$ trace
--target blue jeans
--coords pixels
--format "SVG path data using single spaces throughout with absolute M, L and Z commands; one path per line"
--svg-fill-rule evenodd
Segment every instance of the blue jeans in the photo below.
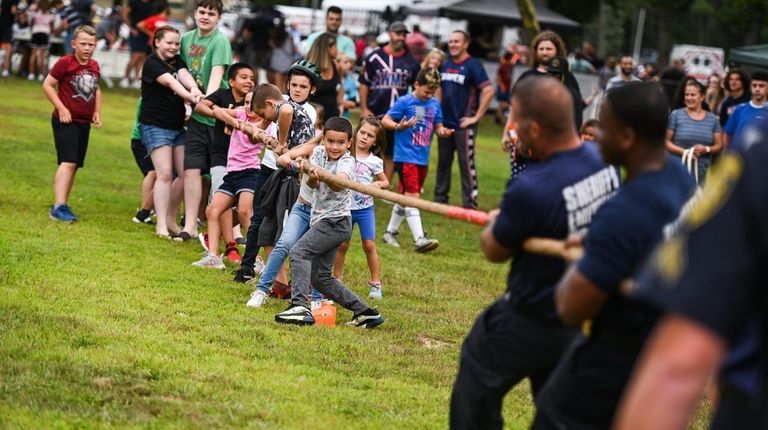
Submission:
M 286 221 L 281 235 L 268 259 L 265 267 L 260 277 L 257 289 L 267 293 L 274 282 L 279 271 L 294 244 L 309 230 L 310 217 L 312 207 L 303 203 L 297 202 L 293 206 Z

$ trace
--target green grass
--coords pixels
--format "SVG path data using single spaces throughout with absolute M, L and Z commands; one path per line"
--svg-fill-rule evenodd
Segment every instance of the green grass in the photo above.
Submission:
M 155 238 L 152 228 L 129 221 L 138 204 L 141 177 L 129 149 L 136 93 L 105 90 L 102 130 L 93 130 L 85 168 L 78 173 L 70 203 L 82 220 L 71 226 L 48 220 L 48 207 L 52 202 L 52 180 L 56 167 L 50 125 L 51 108 L 37 83 L 0 79 L 0 152 L 4 157 L 0 171 L 0 410 L 1 428 L 233 428 L 446 428 L 451 387 L 456 373 L 460 343 L 479 312 L 505 289 L 507 265 L 493 265 L 483 260 L 478 243 L 479 227 L 423 214 L 424 225 L 442 244 L 433 254 L 417 255 L 411 249 L 395 250 L 380 244 L 385 299 L 377 304 L 388 321 L 377 330 L 284 327 L 274 323 L 273 317 L 286 303 L 271 299 L 263 309 L 253 310 L 243 306 L 252 288 L 232 283 L 230 273 L 192 268 L 201 250 L 195 242 L 177 244 Z M 508 159 L 499 149 L 500 128 L 488 120 L 482 124 L 477 153 L 482 207 L 488 209 L 497 205 L 508 173 Z M 534 412 L 527 383 L 518 385 L 506 398 L 503 415 L 509 428 L 526 428 Z M 357 232 L 347 260 L 345 282 L 361 295 L 366 295 L 367 268 Z M 386 226 L 391 206 L 379 202 L 376 209 L 379 232 Z M 458 174 L 453 179 L 452 202 L 460 202 Z M 432 172 L 425 187 L 430 197 L 435 183 Z M 350 313 L 339 308 L 338 322 L 349 320 Z

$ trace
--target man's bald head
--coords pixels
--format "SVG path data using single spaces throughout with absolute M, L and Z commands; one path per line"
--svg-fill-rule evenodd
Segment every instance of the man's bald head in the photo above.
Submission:
M 532 76 L 517 82 L 512 91 L 512 102 L 517 105 L 515 121 L 524 120 L 536 122 L 542 130 L 542 134 L 551 138 L 563 137 L 575 133 L 574 124 L 573 100 L 569 90 L 562 83 L 550 77 L 542 77 Z

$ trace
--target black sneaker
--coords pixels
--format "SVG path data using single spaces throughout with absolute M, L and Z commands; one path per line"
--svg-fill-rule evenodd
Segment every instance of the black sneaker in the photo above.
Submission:
M 255 279 L 255 274 L 253 270 L 247 267 L 241 267 L 231 273 L 235 275 L 233 281 L 239 283 L 249 283 Z
M 286 310 L 280 313 L 275 316 L 275 321 L 279 323 L 302 325 L 315 325 L 315 320 L 310 310 L 304 306 L 294 305 L 290 305 Z
M 383 316 L 375 309 L 370 308 L 365 311 L 359 314 L 354 316 L 352 320 L 346 323 L 346 325 L 350 326 L 366 328 L 373 328 L 378 326 L 382 324 L 385 320 Z
M 152 219 L 152 214 L 151 210 L 143 209 L 139 209 L 136 213 L 132 219 L 133 222 L 138 223 L 150 224 L 154 224 L 154 221 Z

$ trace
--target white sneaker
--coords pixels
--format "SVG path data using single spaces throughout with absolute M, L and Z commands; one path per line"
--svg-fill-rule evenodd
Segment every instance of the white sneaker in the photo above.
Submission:
M 141 89 L 141 80 L 137 80 L 133 81 L 130 87 L 134 89 Z
M 0 72 L 0 77 L 2 77 L 4 78 L 9 76 L 10 75 L 9 70 L 2 70 L 4 71 Z
M 368 297 L 371 299 L 376 300 L 382 299 L 383 295 L 381 282 L 377 282 L 369 282 L 369 285 L 370 289 Z
M 267 294 L 259 289 L 255 289 L 257 290 L 253 291 L 250 298 L 246 304 L 247 307 L 256 308 L 263 306 L 267 299 Z
M 226 267 L 223 262 L 221 258 L 217 256 L 207 252 L 202 259 L 196 262 L 192 263 L 193 266 L 204 268 L 219 269 L 225 269 Z
M 35 80 L 35 74 L 33 73 L 29 73 L 27 77 L 28 80 L 31 81 Z
M 399 233 L 397 232 L 393 232 L 387 231 L 383 236 L 383 241 L 387 244 L 396 248 L 400 248 L 400 245 L 395 236 Z
M 439 242 L 435 239 L 431 239 L 426 237 L 420 237 L 415 243 L 415 251 L 418 253 L 425 253 L 431 251 L 435 249 L 439 246 Z
M 127 78 L 123 78 L 119 83 L 119 87 L 125 89 L 125 88 L 129 88 L 131 83 L 129 79 Z
M 38 81 L 44 81 L 45 79 L 45 75 L 43 74 L 39 74 L 38 77 Z
M 257 256 L 255 260 L 254 267 L 254 273 L 258 275 L 262 274 L 265 268 L 265 264 L 261 257 Z

